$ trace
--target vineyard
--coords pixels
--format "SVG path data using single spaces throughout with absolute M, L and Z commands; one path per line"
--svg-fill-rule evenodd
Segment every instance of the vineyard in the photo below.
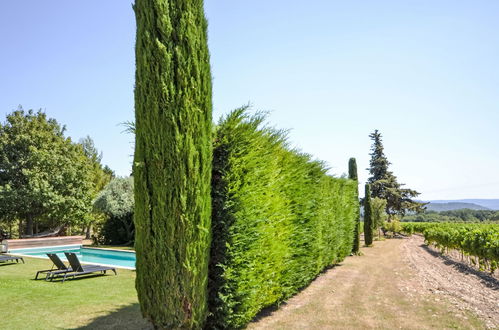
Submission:
M 466 259 L 481 270 L 493 273 L 498 268 L 499 262 L 499 224 L 481 224 L 475 223 L 471 224 L 459 223 L 402 223 L 402 231 L 408 234 L 419 233 L 424 235 L 425 241 L 428 245 L 433 245 L 440 249 L 442 253 L 452 250 L 460 251 L 462 259 Z

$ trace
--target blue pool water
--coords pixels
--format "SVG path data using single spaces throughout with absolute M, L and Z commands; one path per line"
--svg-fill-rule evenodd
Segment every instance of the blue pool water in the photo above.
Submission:
M 37 257 L 43 257 L 48 259 L 46 253 L 56 253 L 63 261 L 67 261 L 64 252 L 71 252 L 76 253 L 81 263 L 107 265 L 131 269 L 135 269 L 136 256 L 135 252 L 122 251 L 106 249 L 91 248 L 87 248 L 77 245 L 70 246 L 60 246 L 54 247 L 32 248 L 10 250 L 9 253 L 17 255 L 21 255 Z

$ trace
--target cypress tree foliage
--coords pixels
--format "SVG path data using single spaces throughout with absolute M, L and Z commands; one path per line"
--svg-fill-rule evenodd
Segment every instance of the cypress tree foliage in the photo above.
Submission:
M 352 252 L 353 254 L 357 254 L 359 253 L 360 241 L 360 237 L 359 233 L 360 227 L 360 209 L 358 208 L 357 207 L 356 212 L 355 225 L 353 235 L 353 241 Z M 358 183 L 358 179 L 356 159 L 354 158 L 350 158 L 349 161 L 349 179 L 352 180 L 357 181 L 357 185 Z M 355 197 L 358 201 L 358 185 L 357 188 L 355 192 Z
M 365 187 L 364 208 L 364 233 L 365 245 L 368 246 L 372 245 L 373 239 L 372 213 L 371 196 L 370 185 L 366 183 Z
M 191 329 L 202 328 L 207 314 L 207 279 L 211 221 L 211 209 L 210 188 L 212 151 L 211 140 L 212 118 L 212 92 L 207 35 L 207 27 L 202 0 L 136 0 L 134 7 L 137 25 L 136 41 L 135 128 L 136 135 L 134 169 L 135 213 L 137 264 L 136 286 L 143 315 L 153 323 L 156 328 Z
M 262 309 L 285 300 L 311 281 L 326 267 L 341 261 L 352 252 L 352 235 L 359 205 L 356 195 L 357 182 L 346 178 L 335 178 L 327 175 L 327 169 L 323 163 L 312 160 L 310 156 L 291 149 L 283 132 L 267 127 L 261 115 L 249 116 L 244 107 L 226 116 L 218 125 L 215 134 L 212 185 L 212 239 L 209 278 L 209 302 L 210 314 L 207 324 L 207 329 L 242 329 Z
M 358 181 L 357 167 L 356 160 L 355 158 L 350 158 L 349 161 L 349 179 Z
M 404 184 L 398 183 L 397 178 L 392 172 L 388 170 L 390 163 L 384 153 L 384 148 L 382 142 L 382 136 L 377 129 L 369 136 L 373 141 L 370 154 L 371 156 L 369 172 L 371 175 L 368 180 L 372 190 L 372 197 L 383 199 L 387 201 L 386 210 L 387 214 L 392 215 L 397 214 L 403 216 L 407 211 L 420 212 L 424 211 L 424 207 L 425 203 L 414 202 L 412 198 L 417 197 L 420 193 L 414 190 L 403 188 Z

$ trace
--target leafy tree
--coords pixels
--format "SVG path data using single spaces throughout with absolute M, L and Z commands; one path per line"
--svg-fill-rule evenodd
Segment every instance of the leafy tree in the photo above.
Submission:
M 4 218 L 12 219 L 17 218 L 26 223 L 26 234 L 30 235 L 41 225 L 47 228 L 62 225 L 79 224 L 89 211 L 91 206 L 91 197 L 90 168 L 82 147 L 64 136 L 65 128 L 60 126 L 55 119 L 47 118 L 43 112 L 25 111 L 21 108 L 7 115 L 6 121 L 0 128 L 0 203 Z
M 92 171 L 91 175 L 93 188 L 93 192 L 96 194 L 103 190 L 104 188 L 115 176 L 114 171 L 107 166 L 102 164 L 102 153 L 98 151 L 91 137 L 87 136 L 79 141 L 79 143 L 82 147 L 84 152 L 88 159 L 92 167 Z
M 136 41 L 135 126 L 135 155 L 133 173 L 135 181 L 135 219 L 136 233 L 137 271 L 136 286 L 143 315 L 158 328 L 201 328 L 207 316 L 207 290 L 211 221 L 210 187 L 212 152 L 212 90 L 207 35 L 207 22 L 205 18 L 202 0 L 136 0 L 134 7 L 137 25 Z
M 387 214 L 391 216 L 397 214 L 403 216 L 409 211 L 418 213 L 424 211 L 424 203 L 415 202 L 412 198 L 417 197 L 420 193 L 414 190 L 403 188 L 404 184 L 398 183 L 395 175 L 387 169 L 391 163 L 387 159 L 384 153 L 384 148 L 382 142 L 382 137 L 377 129 L 371 134 L 369 135 L 373 142 L 371 149 L 371 156 L 369 172 L 371 176 L 369 177 L 368 182 L 371 186 L 372 192 L 372 196 L 386 200 L 387 204 L 386 209 Z
M 131 244 L 134 240 L 134 232 L 135 230 L 133 222 L 134 202 L 133 181 L 133 177 L 123 178 L 117 177 L 112 180 L 98 195 L 94 202 L 94 209 L 105 214 L 107 218 L 101 231 L 101 238 L 97 241 L 104 244 Z
M 386 213 L 386 200 L 381 199 L 374 197 L 376 198 L 372 198 L 372 225 L 373 231 L 377 231 L 378 233 L 378 238 L 380 235 L 380 230 L 383 226 L 388 217 Z
M 102 153 L 99 152 L 90 136 L 88 136 L 78 142 L 82 147 L 85 154 L 88 160 L 90 168 L 90 178 L 92 186 L 91 193 L 92 199 L 95 199 L 97 196 L 114 177 L 114 172 L 107 166 L 102 166 Z M 97 221 L 101 220 L 100 213 L 92 212 L 87 214 L 83 221 L 85 228 L 86 238 L 89 239 L 91 234 L 92 226 Z
M 360 233 L 359 235 L 360 227 L 360 210 L 361 209 L 357 208 L 356 218 L 354 230 L 354 235 L 352 251 L 353 254 L 357 254 L 359 253 L 360 243 Z M 350 158 L 349 163 L 349 179 L 353 180 L 358 181 L 357 167 L 356 160 L 355 158 Z M 356 191 L 356 197 L 358 201 L 358 185 Z
M 370 185 L 366 183 L 365 187 L 364 208 L 364 235 L 365 245 L 368 246 L 372 245 L 373 239 L 373 225 L 371 197 Z

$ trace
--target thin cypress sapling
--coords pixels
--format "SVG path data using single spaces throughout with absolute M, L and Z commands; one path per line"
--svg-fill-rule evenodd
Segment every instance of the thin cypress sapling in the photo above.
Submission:
M 360 237 L 359 233 L 360 229 L 360 209 L 358 206 L 356 209 L 356 214 L 355 225 L 353 235 L 353 241 L 352 254 L 359 254 L 360 242 Z M 358 204 L 358 177 L 356 159 L 354 158 L 350 158 L 349 163 L 349 179 L 356 181 L 357 187 L 355 197 Z
M 370 189 L 370 185 L 366 183 L 365 187 L 364 208 L 364 233 L 365 245 L 368 246 L 372 245 L 373 239 L 372 216 L 371 194 Z

